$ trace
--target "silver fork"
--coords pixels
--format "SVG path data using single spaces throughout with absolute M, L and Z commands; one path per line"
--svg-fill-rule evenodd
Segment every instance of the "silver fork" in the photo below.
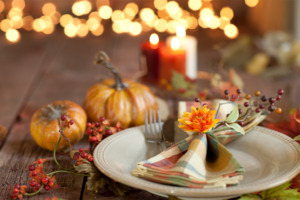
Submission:
M 146 109 L 145 114 L 145 136 L 146 142 L 152 143 L 156 143 L 160 145 L 162 151 L 166 149 L 166 146 L 165 139 L 162 133 L 162 128 L 160 116 L 159 112 L 155 111 L 149 110 L 149 116 L 148 118 L 148 113 Z M 156 119 L 156 112 L 158 117 L 157 121 Z M 149 122 L 148 124 L 148 120 L 149 118 Z

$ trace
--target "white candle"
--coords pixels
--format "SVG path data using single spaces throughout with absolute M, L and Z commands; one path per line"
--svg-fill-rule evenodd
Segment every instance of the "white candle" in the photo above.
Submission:
M 180 48 L 186 51 L 186 74 L 189 78 L 194 79 L 198 78 L 197 77 L 197 41 L 195 37 L 191 36 L 186 36 L 185 32 L 185 28 L 182 26 L 178 26 L 176 32 L 177 37 L 179 38 L 180 44 Z M 171 42 L 173 38 L 176 38 L 176 36 L 171 36 L 167 38 L 166 42 L 169 47 L 171 47 Z

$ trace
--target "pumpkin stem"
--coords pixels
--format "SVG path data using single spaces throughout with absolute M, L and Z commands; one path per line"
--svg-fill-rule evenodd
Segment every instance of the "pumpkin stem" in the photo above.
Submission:
M 101 51 L 97 53 L 95 59 L 95 64 L 99 64 L 102 65 L 108 69 L 113 73 L 115 81 L 115 84 L 112 86 L 117 90 L 122 90 L 128 87 L 128 85 L 122 81 L 122 79 L 119 73 L 115 67 L 111 64 L 110 59 L 106 53 L 102 51 Z

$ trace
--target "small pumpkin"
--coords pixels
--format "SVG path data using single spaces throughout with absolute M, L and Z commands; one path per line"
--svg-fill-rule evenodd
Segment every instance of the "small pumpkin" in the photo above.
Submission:
M 45 105 L 34 113 L 32 117 L 30 126 L 31 134 L 36 143 L 41 147 L 48 150 L 53 151 L 60 136 L 59 129 L 58 119 L 63 115 L 67 116 L 67 120 L 73 120 L 74 124 L 64 130 L 64 135 L 70 140 L 71 144 L 75 144 L 77 142 L 83 137 L 86 126 L 87 116 L 85 112 L 82 107 L 75 103 L 71 101 L 56 101 L 50 104 Z M 68 141 L 62 138 L 57 149 L 59 151 L 69 147 Z
M 108 79 L 101 82 L 93 86 L 87 91 L 83 106 L 90 121 L 98 121 L 101 116 L 103 116 L 108 119 L 114 124 L 120 121 L 123 127 L 126 128 L 130 126 L 135 126 L 139 125 L 144 124 L 145 116 L 145 110 L 147 109 L 158 110 L 158 105 L 156 99 L 154 95 L 147 86 L 127 79 L 122 80 L 118 72 L 114 66 L 109 62 L 109 57 L 103 52 L 99 52 L 96 56 L 96 63 L 104 66 L 110 70 L 114 76 L 114 79 Z

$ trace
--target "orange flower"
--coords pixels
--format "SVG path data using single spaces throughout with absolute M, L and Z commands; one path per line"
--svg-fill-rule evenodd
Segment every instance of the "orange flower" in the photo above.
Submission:
M 178 119 L 178 121 L 183 124 L 178 126 L 181 128 L 186 131 L 201 132 L 206 132 L 211 128 L 215 126 L 219 121 L 219 119 L 214 119 L 214 116 L 216 112 L 217 111 L 208 109 L 206 105 L 205 104 L 202 108 L 198 108 L 196 109 L 193 105 L 191 108 L 191 113 L 187 112 L 183 112 L 182 119 Z

